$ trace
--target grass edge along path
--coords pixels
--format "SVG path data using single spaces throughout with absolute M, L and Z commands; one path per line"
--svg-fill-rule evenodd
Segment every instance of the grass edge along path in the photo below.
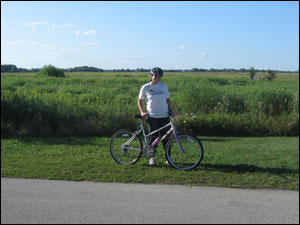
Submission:
M 165 158 L 162 147 L 158 148 L 156 159 L 157 166 L 153 168 L 148 166 L 148 160 L 142 158 L 135 165 L 129 166 L 120 165 L 114 162 L 109 152 L 109 144 L 110 138 L 100 137 L 88 137 L 40 138 L 25 137 L 19 138 L 1 139 L 1 177 L 59 180 L 86 181 L 132 183 L 145 183 L 174 184 L 240 188 L 299 190 L 299 137 L 265 137 L 261 138 L 253 137 L 200 137 L 204 148 L 204 157 L 199 167 L 191 171 L 178 171 L 165 164 Z

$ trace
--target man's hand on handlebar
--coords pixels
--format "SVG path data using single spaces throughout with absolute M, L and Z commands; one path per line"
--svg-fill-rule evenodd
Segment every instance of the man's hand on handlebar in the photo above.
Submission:
M 149 118 L 148 117 L 148 114 L 145 112 L 141 112 L 141 116 L 145 119 Z

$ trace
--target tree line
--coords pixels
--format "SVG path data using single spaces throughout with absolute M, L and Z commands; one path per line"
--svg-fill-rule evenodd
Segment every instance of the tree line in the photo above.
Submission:
M 7 65 L 1 65 L 1 73 L 8 72 L 16 73 L 19 72 L 39 72 L 44 68 L 33 68 L 31 69 L 19 68 L 15 65 L 9 64 L 5 64 Z M 64 72 L 105 72 L 105 70 L 94 67 L 84 66 L 80 66 L 82 67 L 77 67 L 65 69 L 60 69 Z
M 147 69 L 145 68 L 129 69 L 114 69 L 110 70 L 106 69 L 102 69 L 95 67 L 85 66 L 82 66 L 78 67 L 64 69 L 60 69 L 64 72 L 149 72 L 151 68 Z M 227 68 L 221 69 L 210 68 L 212 69 L 195 68 L 183 70 L 184 69 L 164 69 L 165 72 L 242 72 L 249 73 L 252 69 L 254 67 L 252 67 L 248 69 L 244 68 L 238 69 Z M 30 68 L 32 69 L 19 68 L 15 65 L 11 64 L 4 64 L 6 65 L 1 65 L 1 73 L 9 72 L 14 73 L 23 72 L 21 73 L 28 72 L 41 72 L 39 71 L 43 68 Z M 299 72 L 299 70 L 297 71 L 284 71 L 274 70 L 274 72 L 279 73 L 292 73 Z M 265 73 L 270 69 L 264 70 L 255 69 L 256 72 L 260 72 Z

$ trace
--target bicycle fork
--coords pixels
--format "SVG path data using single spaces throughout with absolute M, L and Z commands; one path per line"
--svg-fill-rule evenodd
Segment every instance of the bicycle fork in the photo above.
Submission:
M 166 135 L 170 132 L 173 131 L 173 134 L 175 138 L 182 153 L 186 153 L 186 152 L 183 148 L 178 138 L 175 127 L 172 120 L 170 120 L 171 126 L 172 128 Z

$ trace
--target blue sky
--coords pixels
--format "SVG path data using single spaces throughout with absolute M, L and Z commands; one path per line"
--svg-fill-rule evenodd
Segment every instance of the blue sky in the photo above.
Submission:
M 218 68 L 216 69 L 231 68 L 238 69 L 242 68 L 271 69 L 290 71 L 299 70 L 299 1 L 237 2 L 138 2 L 56 1 L 52 2 L 8 1 L 1 1 L 1 64 L 13 64 L 23 68 L 40 68 L 48 63 L 60 68 L 67 68 L 79 66 L 92 66 L 105 69 L 122 69 L 151 68 L 157 66 L 165 69 Z

